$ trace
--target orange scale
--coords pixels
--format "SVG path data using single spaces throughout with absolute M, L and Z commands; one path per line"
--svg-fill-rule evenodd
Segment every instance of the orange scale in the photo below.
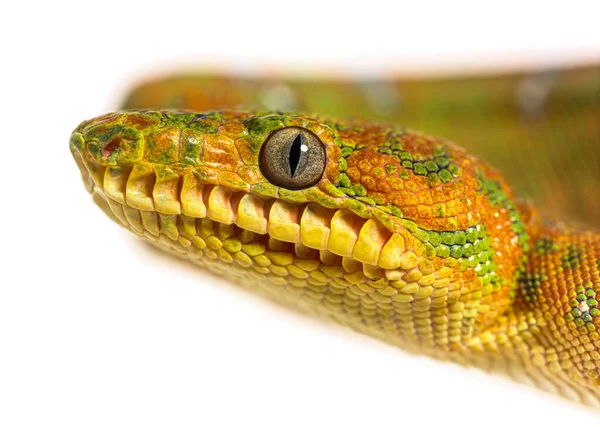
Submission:
M 414 179 L 409 180 L 405 181 L 405 187 L 409 192 L 413 192 L 415 193 L 421 190 L 417 183 Z
M 428 230 L 432 228 L 432 220 L 428 218 L 424 218 L 422 217 L 420 218 L 419 219 L 419 223 L 420 227 Z
M 433 203 L 433 199 L 430 191 L 425 190 L 425 191 L 420 192 L 418 195 L 418 199 L 420 204 L 432 205 Z
M 229 120 L 224 122 L 223 126 L 221 128 L 221 132 L 224 133 L 233 138 L 238 138 L 243 135 L 247 134 L 247 130 L 244 125 L 243 121 L 233 120 Z
M 433 218 L 433 210 L 430 206 L 422 205 L 418 205 L 417 207 L 417 211 L 419 218 L 424 219 L 429 219 Z
M 388 156 L 381 155 L 377 155 L 379 156 L 372 156 L 370 159 L 370 163 L 374 166 L 378 166 L 383 164 L 387 157 Z
M 360 180 L 360 183 L 369 191 L 376 191 L 377 189 L 378 184 L 376 179 L 371 176 L 362 176 Z
M 346 174 L 350 179 L 353 182 L 359 182 L 360 180 L 361 174 L 357 167 L 351 167 L 347 169 Z
M 122 124 L 140 131 L 143 128 L 159 125 L 161 119 L 157 116 L 152 115 L 152 116 L 136 113 L 128 114 L 123 117 Z
M 445 202 L 445 195 L 443 189 L 440 187 L 436 187 L 432 192 L 432 198 L 435 203 Z
M 368 160 L 360 160 L 357 166 L 361 173 L 365 173 L 366 174 L 370 172 L 372 170 L 373 166 Z
M 239 176 L 247 183 L 252 185 L 261 182 L 265 180 L 258 166 L 242 166 L 238 171 Z
M 446 212 L 447 216 L 456 216 L 456 215 L 461 213 L 461 208 L 460 204 L 461 203 L 456 200 L 450 200 L 450 201 L 446 203 Z
M 402 200 L 398 206 L 403 206 L 410 205 L 408 206 L 416 205 L 418 204 L 418 200 L 417 195 L 411 192 L 407 191 L 403 191 L 402 190 L 401 195 Z
M 418 214 L 417 209 L 415 206 L 405 206 L 401 208 L 402 210 L 403 216 L 408 219 L 415 220 L 418 218 Z
M 395 190 L 401 190 L 404 188 L 404 184 L 402 179 L 400 177 L 396 176 L 387 176 L 386 180 L 389 186 Z
M 203 151 L 201 157 L 201 161 L 206 165 L 221 170 L 235 171 L 244 165 L 240 157 L 240 155 L 232 139 L 222 135 L 207 135 Z
M 457 216 L 457 220 L 458 228 L 461 229 L 465 229 L 472 225 L 476 225 L 469 220 L 469 215 L 465 214 L 461 214 Z
M 444 231 L 446 228 L 446 222 L 447 222 L 446 218 L 434 218 L 431 220 L 432 228 L 433 230 L 438 231 Z

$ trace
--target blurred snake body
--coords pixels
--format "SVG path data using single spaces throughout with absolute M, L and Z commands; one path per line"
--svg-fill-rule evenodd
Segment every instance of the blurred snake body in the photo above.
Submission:
M 588 405 L 600 406 L 600 234 L 545 219 L 529 204 L 517 202 L 500 173 L 453 142 L 389 123 L 359 119 L 339 119 L 324 115 L 220 106 L 204 111 L 148 109 L 142 104 L 82 122 L 71 135 L 70 147 L 88 191 L 109 216 L 135 234 L 214 273 L 296 309 L 330 319 L 412 351 L 506 375 Z

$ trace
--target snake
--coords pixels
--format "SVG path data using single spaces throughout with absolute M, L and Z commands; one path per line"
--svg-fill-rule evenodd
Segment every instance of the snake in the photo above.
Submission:
M 517 198 L 500 171 L 448 138 L 434 137 L 387 119 L 381 109 L 374 118 L 356 111 L 364 104 L 358 102 L 350 118 L 343 108 L 338 113 L 319 107 L 309 110 L 288 101 L 300 94 L 309 100 L 320 91 L 288 91 L 291 86 L 267 80 L 248 81 L 182 76 L 147 83 L 132 90 L 120 109 L 80 123 L 72 133 L 68 145 L 91 198 L 112 220 L 147 242 L 285 306 L 345 326 L 412 352 L 501 374 L 583 404 L 600 407 L 600 234 L 593 226 L 549 217 L 530 202 Z M 374 93 L 379 97 L 389 96 L 389 86 Z M 270 102 L 255 102 L 260 91 Z

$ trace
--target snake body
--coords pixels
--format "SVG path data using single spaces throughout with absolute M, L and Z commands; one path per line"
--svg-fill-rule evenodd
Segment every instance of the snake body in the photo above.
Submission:
M 110 217 L 137 235 L 212 272 L 294 308 L 332 320 L 411 351 L 503 373 L 586 404 L 600 405 L 600 234 L 543 219 L 531 205 L 517 202 L 502 175 L 449 140 L 431 137 L 398 125 L 361 120 L 342 120 L 316 114 L 225 108 L 200 112 L 171 110 L 130 110 L 111 113 L 81 123 L 71 135 L 70 147 L 88 191 Z M 325 155 L 323 169 L 317 181 L 302 189 L 286 188 L 265 177 L 265 166 L 275 158 L 262 155 L 266 142 L 285 129 L 299 129 L 322 143 Z

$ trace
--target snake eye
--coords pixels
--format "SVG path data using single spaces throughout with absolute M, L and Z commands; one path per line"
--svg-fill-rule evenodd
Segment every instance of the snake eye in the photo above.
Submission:
M 276 131 L 270 135 L 262 146 L 259 159 L 261 171 L 268 181 L 277 186 L 292 190 L 300 190 L 315 185 L 323 175 L 326 163 L 326 154 L 324 145 L 316 135 L 306 129 L 298 127 L 288 127 Z

